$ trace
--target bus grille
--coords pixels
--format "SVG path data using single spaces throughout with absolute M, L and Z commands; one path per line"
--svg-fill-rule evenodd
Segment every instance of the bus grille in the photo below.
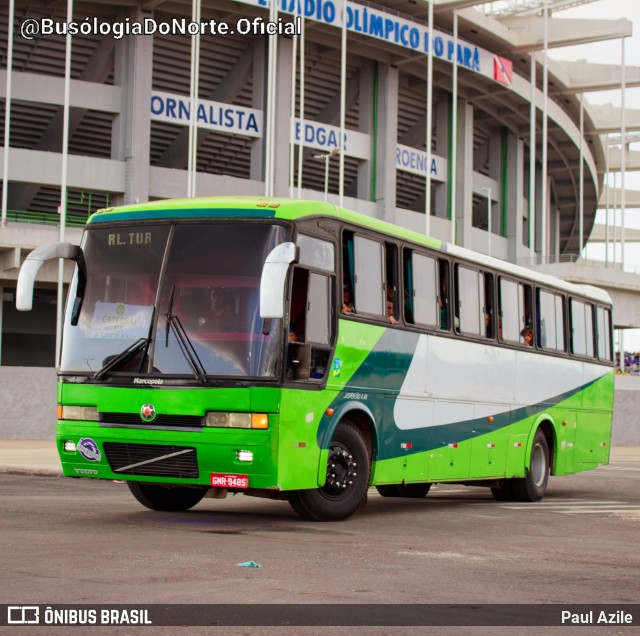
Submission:
M 112 471 L 117 474 L 188 478 L 195 478 L 199 477 L 196 449 L 192 447 L 186 447 L 105 442 L 103 446 L 108 461 Z
M 149 426 L 168 428 L 203 428 L 205 419 L 201 416 L 183 415 L 168 415 L 158 414 L 152 422 L 147 423 L 143 421 L 138 413 L 99 412 L 99 423 L 107 425 L 138 427 L 151 427 Z

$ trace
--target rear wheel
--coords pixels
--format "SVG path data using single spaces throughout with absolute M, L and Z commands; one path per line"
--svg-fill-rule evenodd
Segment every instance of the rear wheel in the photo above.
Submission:
M 383 485 L 375 486 L 381 496 L 386 497 L 419 498 L 424 498 L 429 492 L 431 485 L 430 483 L 412 483 L 408 484 L 401 484 Z
M 530 462 L 530 466 L 525 478 L 513 479 L 513 488 L 515 496 L 518 501 L 526 501 L 533 502 L 541 500 L 546 493 L 550 472 L 550 464 L 548 444 L 545 435 L 539 428 L 536 433 L 531 451 Z
M 292 491 L 287 494 L 291 506 L 302 518 L 318 521 L 335 521 L 344 519 L 352 515 L 359 507 L 366 495 L 370 473 L 370 459 L 367 445 L 360 431 L 353 423 L 345 419 L 338 424 L 330 445 L 326 481 L 323 487 L 311 490 Z
M 547 440 L 542 430 L 537 429 L 534 439 L 530 459 L 530 467 L 525 477 L 502 480 L 498 486 L 491 488 L 494 498 L 499 501 L 514 501 L 533 502 L 541 500 L 546 493 L 550 472 L 550 460 Z
M 204 496 L 207 490 L 206 488 L 194 488 L 164 485 L 142 482 L 126 481 L 131 492 L 137 501 L 147 508 L 158 511 L 184 511 L 189 509 L 196 505 Z

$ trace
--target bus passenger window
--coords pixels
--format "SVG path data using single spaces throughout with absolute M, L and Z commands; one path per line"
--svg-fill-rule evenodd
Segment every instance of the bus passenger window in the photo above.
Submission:
M 484 297 L 485 287 L 482 273 L 463 266 L 455 265 L 455 311 L 458 321 L 454 326 L 459 333 L 470 335 L 485 335 L 485 302 Z
M 404 250 L 404 296 L 405 320 L 410 323 L 434 327 L 438 326 L 438 287 L 437 262 L 434 258 L 407 250 Z
M 571 352 L 576 355 L 594 357 L 594 346 L 593 337 L 594 333 L 593 322 L 593 305 L 573 299 L 569 300 L 570 316 Z
M 449 281 L 449 262 L 443 259 L 438 259 L 439 269 L 439 292 L 438 296 L 439 316 L 439 329 L 448 331 L 450 329 L 449 318 Z
M 385 282 L 385 271 L 384 248 L 381 242 L 355 235 L 353 239 L 353 260 L 354 264 L 355 308 L 358 314 L 368 314 L 378 317 L 382 317 L 386 315 L 384 286 Z
M 495 305 L 494 301 L 493 274 L 484 273 L 484 283 L 485 305 L 484 307 L 485 337 L 492 339 L 495 337 L 494 326 L 494 309 Z

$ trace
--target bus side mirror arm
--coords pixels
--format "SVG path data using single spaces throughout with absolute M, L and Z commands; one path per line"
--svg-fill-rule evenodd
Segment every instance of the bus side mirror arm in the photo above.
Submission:
M 260 317 L 265 320 L 276 319 L 282 319 L 284 315 L 285 285 L 286 278 L 290 265 L 298 261 L 299 255 L 299 250 L 293 242 L 287 242 L 276 246 L 267 257 L 262 272 L 260 287 Z
M 86 266 L 83 251 L 79 246 L 68 243 L 55 243 L 41 246 L 32 251 L 27 257 L 20 270 L 17 284 L 16 297 L 16 308 L 20 311 L 31 311 L 33 303 L 33 292 L 37 273 L 45 262 L 54 259 L 63 258 L 75 261 L 78 266 L 78 279 L 76 295 L 74 302 L 71 319 L 71 324 L 77 324 L 86 285 Z

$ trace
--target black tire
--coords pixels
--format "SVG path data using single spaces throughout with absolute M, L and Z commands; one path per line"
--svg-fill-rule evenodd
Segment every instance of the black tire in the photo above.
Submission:
M 135 499 L 144 506 L 152 510 L 161 511 L 185 511 L 196 505 L 204 496 L 207 490 L 206 488 L 195 488 L 154 484 L 142 482 L 126 481 L 128 486 Z
M 409 484 L 401 484 L 383 485 L 375 486 L 379 494 L 384 497 L 417 498 L 424 498 L 429 492 L 431 485 L 430 483 L 411 483 Z
M 541 500 L 546 493 L 550 472 L 550 461 L 548 445 L 546 438 L 542 430 L 538 429 L 535 435 L 531 451 L 530 462 L 530 466 L 524 478 L 513 479 L 513 489 L 516 501 L 533 502 Z
M 296 512 L 305 519 L 317 521 L 336 521 L 346 519 L 356 511 L 366 496 L 370 475 L 370 457 L 366 442 L 358 428 L 348 420 L 344 419 L 338 424 L 330 445 L 327 469 L 327 478 L 324 486 L 316 489 L 292 491 L 288 493 L 289 503 Z
M 530 458 L 530 467 L 524 478 L 503 479 L 498 486 L 490 488 L 496 501 L 512 501 L 533 502 L 541 500 L 546 493 L 550 472 L 550 462 L 548 445 L 545 435 L 539 428 L 535 435 Z
M 398 491 L 397 485 L 393 484 L 386 484 L 384 485 L 377 485 L 376 489 L 382 497 L 399 497 L 400 495 Z
M 503 479 L 498 486 L 490 488 L 494 498 L 498 501 L 515 501 L 515 494 L 513 490 L 513 479 Z

